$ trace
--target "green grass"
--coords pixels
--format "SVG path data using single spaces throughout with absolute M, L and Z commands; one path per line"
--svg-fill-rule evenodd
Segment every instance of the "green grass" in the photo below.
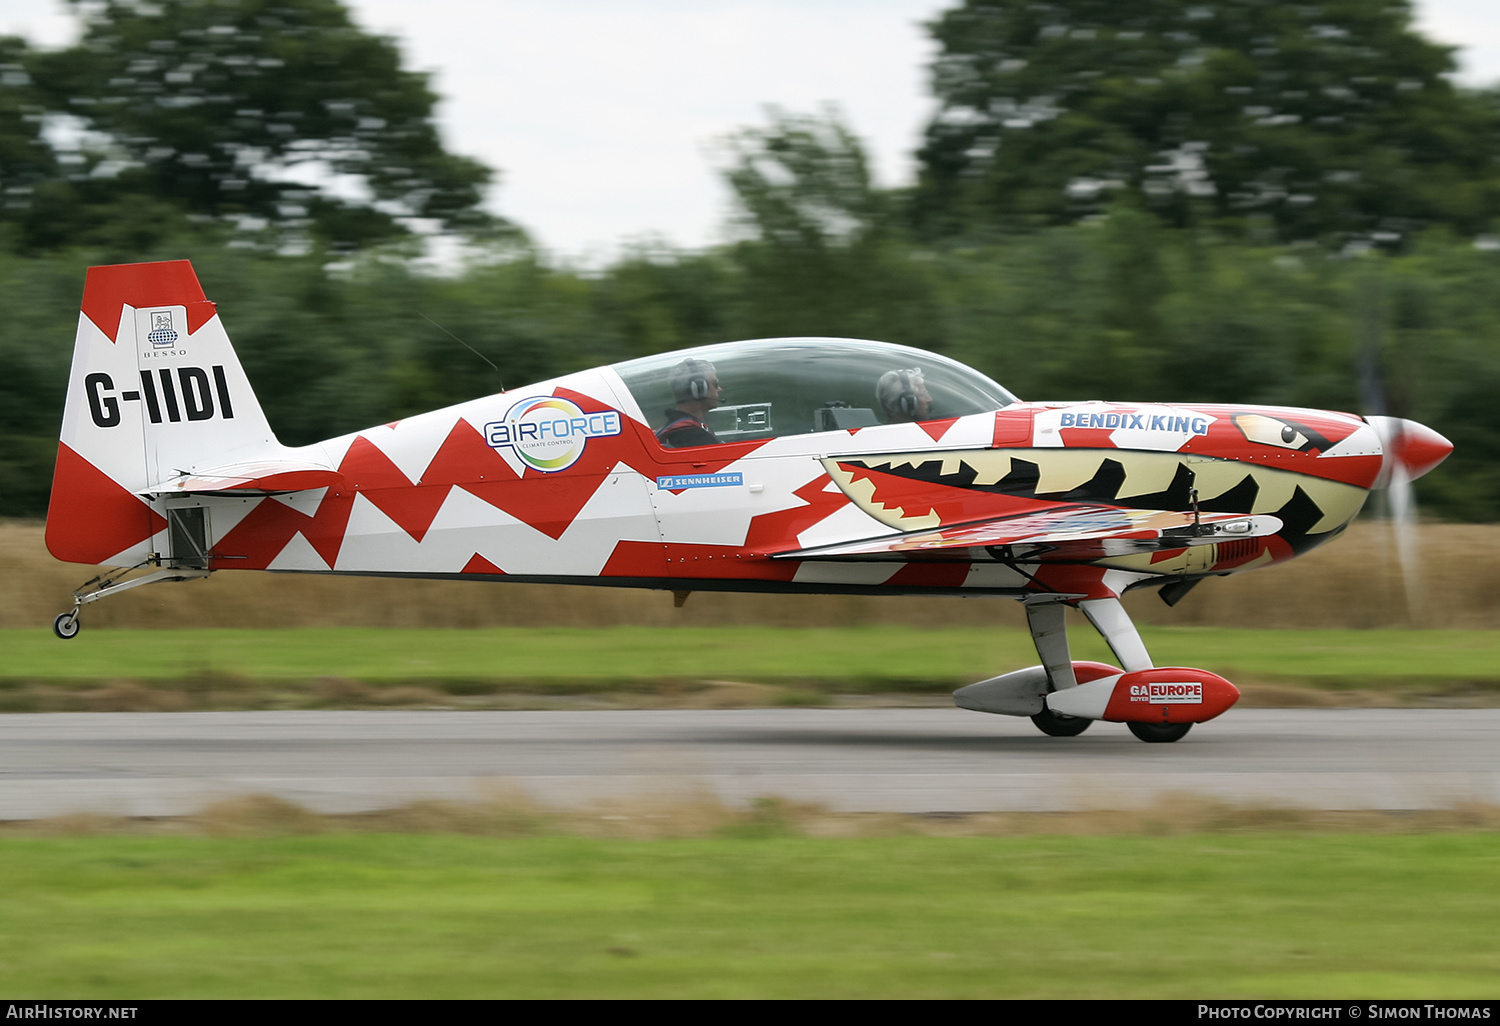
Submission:
M 127 837 L 0 839 L 0 993 L 8 997 L 179 998 L 815 997 L 1494 998 L 1500 995 L 1500 856 L 1491 833 L 1434 835 L 1308 834 L 825 840 L 784 836 L 654 841 L 345 834 L 235 839 Z
M 845 628 L 492 628 L 469 630 L 314 628 L 278 630 L 87 630 L 66 644 L 42 630 L 0 630 L 0 681 L 93 682 L 116 678 L 161 682 L 223 673 L 257 681 L 291 681 L 333 676 L 375 683 L 656 681 L 663 678 L 811 682 L 857 690 L 941 690 L 1036 662 L 1028 635 L 1019 628 L 925 630 L 883 625 Z M 1335 686 L 1425 683 L 1500 684 L 1500 633 L 1485 631 L 1240 630 L 1217 628 L 1147 628 L 1142 633 L 1158 664 L 1200 666 L 1235 680 L 1286 681 Z M 1110 659 L 1101 641 L 1082 623 L 1072 632 L 1075 658 Z

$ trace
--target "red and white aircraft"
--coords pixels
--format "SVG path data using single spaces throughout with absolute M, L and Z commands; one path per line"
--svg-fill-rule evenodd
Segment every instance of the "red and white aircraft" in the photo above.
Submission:
M 1118 597 L 1131 587 L 1156 586 L 1173 602 L 1201 579 L 1280 563 L 1342 533 L 1374 486 L 1422 475 L 1452 451 L 1449 441 L 1417 422 L 1302 409 L 1120 402 L 1022 403 L 984 376 L 947 358 L 897 345 L 840 339 L 796 338 L 725 343 L 583 371 L 303 447 L 278 443 L 218 318 L 187 261 L 96 267 L 87 276 L 47 524 L 47 547 L 61 560 L 120 568 L 88 582 L 53 626 L 60 638 L 77 634 L 80 606 L 133 586 L 233 569 L 730 591 L 992 594 L 1022 601 L 1042 664 L 960 689 L 960 707 L 1031 718 L 1049 735 L 1075 735 L 1099 719 L 1126 723 L 1144 741 L 1173 741 L 1238 699 L 1234 685 L 1203 669 L 1155 668 Z M 1120 666 L 1070 660 L 1063 617 L 1066 606 L 1078 607 L 1108 642 Z

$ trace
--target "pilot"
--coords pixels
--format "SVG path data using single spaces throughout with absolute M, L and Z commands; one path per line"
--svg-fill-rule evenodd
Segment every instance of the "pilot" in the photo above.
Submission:
M 716 444 L 720 441 L 704 422 L 708 412 L 720 404 L 721 389 L 716 370 L 712 364 L 704 360 L 687 358 L 673 368 L 668 378 L 676 406 L 666 412 L 666 424 L 655 433 L 663 447 L 674 448 Z
M 931 418 L 933 400 L 926 388 L 922 370 L 915 368 L 890 370 L 882 375 L 877 384 L 876 397 L 888 423 L 905 423 L 923 421 Z

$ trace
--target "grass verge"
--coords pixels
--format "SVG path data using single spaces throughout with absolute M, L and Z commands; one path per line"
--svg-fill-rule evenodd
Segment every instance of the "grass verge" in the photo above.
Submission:
M 41 631 L 0 630 L 0 711 L 407 707 L 514 708 L 578 704 L 671 706 L 808 705 L 836 702 L 849 695 L 882 695 L 896 703 L 918 694 L 940 699 L 956 687 L 1037 661 L 1024 630 L 993 628 L 925 629 L 880 625 L 839 628 L 702 627 L 494 628 L 463 630 L 334 628 L 87 631 L 66 644 Z M 1142 634 L 1161 665 L 1200 666 L 1222 674 L 1243 687 L 1248 705 L 1492 705 L 1500 700 L 1500 633 L 1488 631 L 1237 630 L 1221 628 L 1146 627 Z M 1090 631 L 1075 631 L 1074 658 L 1110 660 L 1106 647 Z
M 365 817 L 319 817 L 272 799 L 243 799 L 185 821 L 141 825 L 79 820 L 0 831 L 0 990 L 7 994 L 116 998 L 994 997 L 1177 998 L 1495 998 L 1500 866 L 1494 843 L 1497 809 L 1453 813 L 1446 832 L 1412 834 L 1426 824 L 1378 816 L 1335 828 L 1302 814 L 1181 801 L 1135 817 L 1123 833 L 1111 813 L 984 820 L 999 836 L 920 836 L 965 832 L 975 821 L 867 816 L 860 837 L 811 836 L 847 819 L 767 801 L 737 816 L 709 804 L 666 817 L 639 810 L 572 819 L 509 802 L 486 808 L 426 805 Z

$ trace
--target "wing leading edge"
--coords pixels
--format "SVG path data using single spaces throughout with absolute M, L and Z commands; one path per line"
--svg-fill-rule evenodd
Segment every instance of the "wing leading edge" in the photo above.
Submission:
M 771 554 L 775 558 L 809 560 L 930 554 L 937 556 L 958 549 L 1010 549 L 1006 556 L 1018 558 L 1047 552 L 1052 559 L 1067 558 L 1069 548 L 1077 549 L 1078 558 L 1098 558 L 1103 543 L 1111 555 L 1176 549 L 1240 538 L 1253 538 L 1275 534 L 1283 525 L 1277 516 L 1135 509 L 1083 504 L 1076 504 L 933 529 L 897 533 L 870 539 Z

